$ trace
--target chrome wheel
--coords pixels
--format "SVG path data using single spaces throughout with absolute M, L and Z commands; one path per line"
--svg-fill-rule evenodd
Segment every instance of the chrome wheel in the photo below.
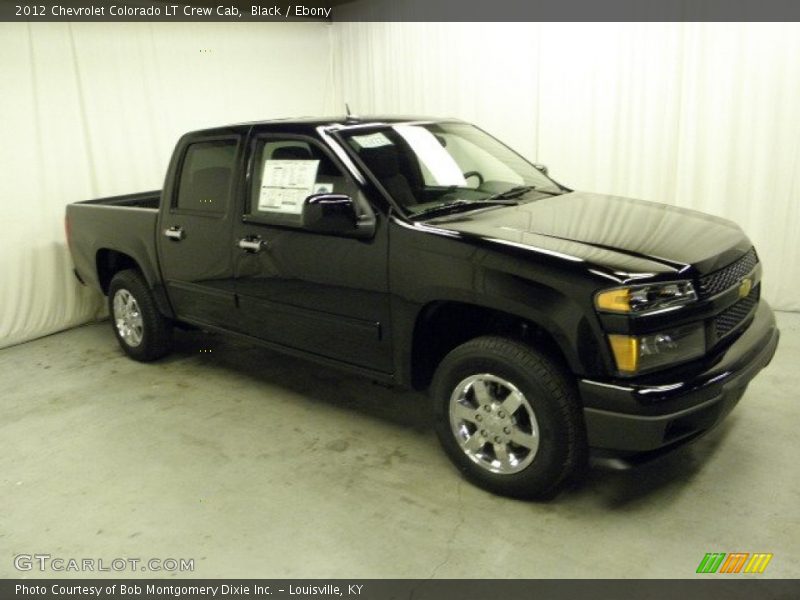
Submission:
M 492 473 L 511 474 L 521 471 L 531 464 L 537 453 L 539 444 L 539 430 L 536 418 L 531 404 L 518 388 L 508 381 L 492 374 L 485 373 L 470 376 L 463 380 L 455 387 L 449 402 L 449 414 L 451 429 L 461 449 L 473 462 Z
M 141 312 L 138 303 L 131 293 L 125 289 L 120 289 L 114 294 L 113 301 L 113 316 L 118 334 L 128 346 L 135 347 L 141 345 L 143 334 L 143 321 Z

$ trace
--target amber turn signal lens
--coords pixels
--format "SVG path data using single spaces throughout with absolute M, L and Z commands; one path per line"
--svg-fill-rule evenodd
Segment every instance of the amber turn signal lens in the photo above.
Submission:
M 640 353 L 639 342 L 639 338 L 631 336 L 611 334 L 608 337 L 615 359 L 618 370 L 623 373 L 633 373 L 637 372 Z
M 630 305 L 630 290 L 627 288 L 616 288 L 597 294 L 595 298 L 595 303 L 598 309 L 603 310 L 619 312 L 629 312 L 631 308 Z

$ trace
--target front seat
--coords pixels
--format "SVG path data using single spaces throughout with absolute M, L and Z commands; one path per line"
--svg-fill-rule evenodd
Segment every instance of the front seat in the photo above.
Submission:
M 417 200 L 406 177 L 401 173 L 397 147 L 393 145 L 383 145 L 375 147 L 364 148 L 359 152 L 359 156 L 393 198 L 402 206 L 409 206 L 417 204 Z

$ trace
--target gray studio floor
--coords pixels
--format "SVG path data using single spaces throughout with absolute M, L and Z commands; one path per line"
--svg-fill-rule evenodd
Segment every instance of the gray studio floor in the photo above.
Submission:
M 94 324 L 0 351 L 1 420 L 0 431 L 0 577 L 17 577 L 11 558 L 19 553 L 44 553 L 63 558 L 194 558 L 194 577 L 505 577 L 691 577 L 706 552 L 770 552 L 775 555 L 763 577 L 800 576 L 800 469 L 798 451 L 800 368 L 800 314 L 780 313 L 782 342 L 774 362 L 755 381 L 725 425 L 694 445 L 638 470 L 623 472 L 592 470 L 585 484 L 544 505 L 495 497 L 462 481 L 440 451 L 428 422 L 426 396 L 384 389 L 365 381 L 228 339 L 196 332 L 180 334 L 177 352 L 155 365 L 141 365 L 122 356 L 107 322 Z

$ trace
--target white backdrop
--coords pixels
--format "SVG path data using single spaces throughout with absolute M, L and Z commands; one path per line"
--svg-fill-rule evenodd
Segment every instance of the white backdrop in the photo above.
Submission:
M 182 133 L 194 129 L 256 119 L 331 113 L 333 106 L 330 24 L 308 22 L 287 24 L 114 24 L 0 24 L 0 174 L 0 207 L 0 348 L 87 321 L 103 309 L 101 297 L 81 287 L 72 276 L 63 227 L 64 205 L 84 199 L 160 188 L 173 145 Z
M 535 160 L 549 165 L 553 176 L 578 189 L 633 196 L 695 208 L 737 220 L 754 240 L 765 264 L 765 295 L 778 309 L 800 309 L 800 24 L 404 24 L 400 23 L 184 24 L 85 24 L 0 24 L 0 156 L 2 223 L 0 230 L 0 348 L 86 321 L 102 310 L 101 299 L 74 282 L 63 233 L 64 205 L 77 200 L 160 188 L 174 141 L 187 130 L 233 122 L 278 117 L 341 113 L 344 99 L 358 113 L 415 113 L 459 117 L 475 122 Z
M 458 117 L 474 122 L 504 140 L 531 159 L 547 164 L 553 177 L 576 189 L 631 196 L 689 207 L 733 219 L 743 227 L 756 244 L 765 267 L 764 293 L 776 308 L 800 311 L 800 24 L 545 24 L 334 23 L 338 90 L 355 112 L 417 114 Z

